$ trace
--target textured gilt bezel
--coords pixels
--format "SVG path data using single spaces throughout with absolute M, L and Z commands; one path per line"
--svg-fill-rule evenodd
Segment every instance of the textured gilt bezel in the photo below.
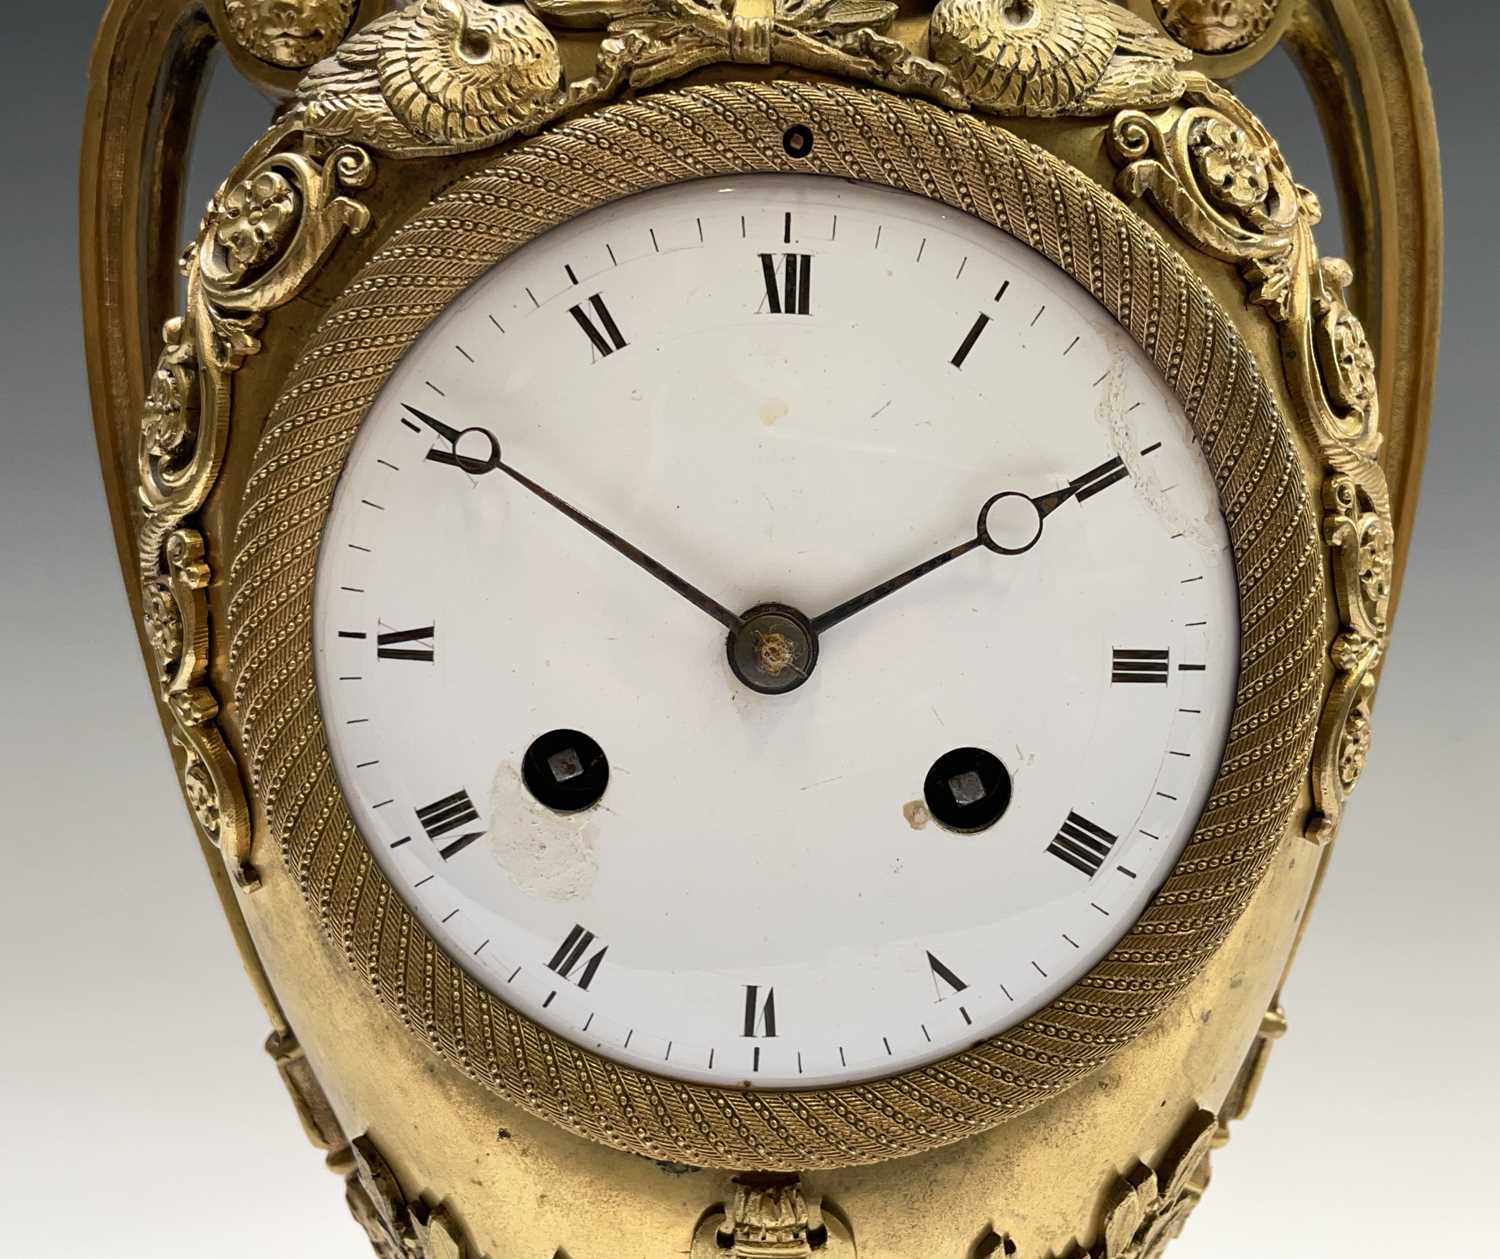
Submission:
M 1313 507 L 1286 425 L 1245 344 L 1199 280 L 1146 224 L 1105 191 L 1050 155 L 976 119 L 867 89 L 772 83 L 689 88 L 607 108 L 518 146 L 449 188 L 395 232 L 331 308 L 303 351 L 266 426 L 246 489 L 230 579 L 230 665 L 253 785 L 277 845 L 323 929 L 391 1013 L 451 1063 L 514 1102 L 589 1138 L 653 1157 L 704 1166 L 800 1169 L 870 1162 L 935 1148 L 999 1123 L 1074 1084 L 1142 1033 L 1204 965 L 1249 901 L 1306 781 L 1326 661 L 1324 555 Z M 552 1034 L 487 992 L 431 940 L 382 873 L 356 830 L 336 782 L 313 681 L 311 626 L 315 559 L 336 484 L 364 414 L 407 347 L 454 297 L 503 257 L 553 225 L 628 194 L 696 177 L 809 170 L 909 190 L 991 222 L 1050 259 L 1091 291 L 1150 356 L 1181 400 L 1218 486 L 1237 565 L 1242 623 L 1241 674 L 1228 747 L 1206 811 L 1179 864 L 1137 924 L 1102 964 L 1050 1006 L 1003 1035 L 930 1066 L 859 1085 L 803 1091 L 744 1091 L 674 1081 L 617 1064 Z M 814 131 L 811 156 L 789 157 L 782 136 L 798 123 Z

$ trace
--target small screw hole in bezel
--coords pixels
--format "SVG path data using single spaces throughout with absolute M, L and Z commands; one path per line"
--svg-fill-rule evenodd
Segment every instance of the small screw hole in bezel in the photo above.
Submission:
M 786 130 L 783 136 L 783 147 L 787 155 L 795 159 L 805 159 L 811 155 L 815 142 L 812 130 L 804 124 L 796 124 Z

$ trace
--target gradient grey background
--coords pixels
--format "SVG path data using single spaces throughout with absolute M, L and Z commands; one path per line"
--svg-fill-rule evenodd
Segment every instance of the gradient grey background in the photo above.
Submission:
M 177 791 L 127 610 L 98 473 L 84 374 L 76 277 L 76 163 L 95 0 L 6 6 L 0 43 L 5 121 L 0 337 L 4 406 L 0 429 L 0 847 L 0 1255 L 23 1259 L 67 1256 L 368 1259 L 369 1250 L 343 1209 L 341 1188 L 306 1142 L 261 1043 L 268 1029 L 238 965 Z M 1495 493 L 1500 457 L 1497 405 L 1496 127 L 1500 9 L 1492 5 L 1420 0 L 1442 128 L 1449 214 L 1448 293 L 1431 451 L 1402 607 L 1381 693 L 1374 754 L 1346 822 L 1332 875 L 1286 997 L 1292 1032 L 1276 1053 L 1255 1113 L 1216 1160 L 1218 1181 L 1173 1254 L 1176 1259 L 1343 1259 L 1500 1253 L 1497 1195 L 1497 878 L 1497 650 L 1500 646 Z M 1299 86 L 1287 65 L 1261 67 L 1240 86 L 1287 146 L 1300 178 L 1334 199 Z M 224 70 L 202 138 L 215 158 L 195 174 L 194 208 L 263 122 L 264 106 Z M 1334 224 L 1321 233 L 1326 252 L 1338 249 Z

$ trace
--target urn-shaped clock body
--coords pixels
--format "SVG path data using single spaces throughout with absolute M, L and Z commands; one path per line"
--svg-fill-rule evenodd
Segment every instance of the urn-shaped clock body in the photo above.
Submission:
M 1192 15 L 1085 0 L 942 0 L 930 14 L 891 5 L 423 1 L 380 15 L 326 5 L 264 23 L 251 6 L 225 4 L 217 29 L 287 102 L 211 203 L 118 473 L 136 506 L 122 524 L 173 754 L 275 1029 L 270 1046 L 312 1135 L 347 1179 L 353 1211 L 382 1254 L 654 1259 L 658 1256 L 1156 1256 L 1207 1185 L 1209 1151 L 1247 1107 L 1282 1021 L 1278 989 L 1364 750 L 1399 558 L 1372 343 L 1345 294 L 1353 272 L 1313 244 L 1320 208 L 1254 115 L 1212 77 L 1211 62 L 1280 36 L 1276 15 L 1235 44 L 1184 35 Z

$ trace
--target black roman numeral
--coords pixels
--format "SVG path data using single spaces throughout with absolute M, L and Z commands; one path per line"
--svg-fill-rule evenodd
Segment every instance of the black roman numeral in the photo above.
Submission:
M 1112 682 L 1116 684 L 1167 684 L 1169 677 L 1169 651 L 1150 649 L 1124 649 L 1114 648 L 1112 660 Z
M 377 636 L 377 655 L 378 659 L 413 661 L 431 663 L 435 662 L 435 626 L 429 626 L 407 630 L 380 631 Z
M 980 313 L 950 362 L 957 368 L 961 368 L 983 332 L 991 321 L 990 315 Z
M 601 947 L 584 962 L 585 955 L 595 942 L 595 935 L 580 925 L 575 925 L 548 964 L 548 968 L 585 991 L 589 988 L 603 961 L 608 950 L 608 946 Z M 575 979 L 574 973 L 582 962 L 584 967 Z
M 1117 456 L 1070 482 L 1075 494 L 1076 501 L 1081 504 L 1090 498 L 1129 476 L 1129 472 L 1122 460 Z
M 1048 852 L 1092 878 L 1100 869 L 1117 841 L 1117 837 L 1075 812 L 1070 812 L 1060 831 L 1048 847 Z
M 966 990 L 969 985 L 930 951 L 926 955 L 935 986 L 938 993 L 938 1000 L 941 1001 Z
M 767 313 L 810 316 L 810 295 L 812 255 L 791 253 L 783 255 L 779 274 L 776 254 L 760 253 L 766 293 Z
M 588 301 L 603 328 L 597 326 L 581 304 L 570 306 L 570 313 L 575 321 L 588 338 L 598 357 L 606 357 L 619 350 L 625 349 L 628 343 L 600 294 L 595 294 Z
M 416 816 L 430 839 L 435 842 L 441 837 L 479 820 L 479 815 L 465 789 L 416 810 Z M 465 833 L 449 841 L 439 849 L 440 856 L 447 861 L 484 835 L 481 830 Z
M 747 985 L 745 991 L 744 1027 L 743 1036 L 747 1038 L 775 1038 L 777 1034 L 774 989 L 767 989 L 763 1001 L 760 996 L 761 989 L 755 985 Z

